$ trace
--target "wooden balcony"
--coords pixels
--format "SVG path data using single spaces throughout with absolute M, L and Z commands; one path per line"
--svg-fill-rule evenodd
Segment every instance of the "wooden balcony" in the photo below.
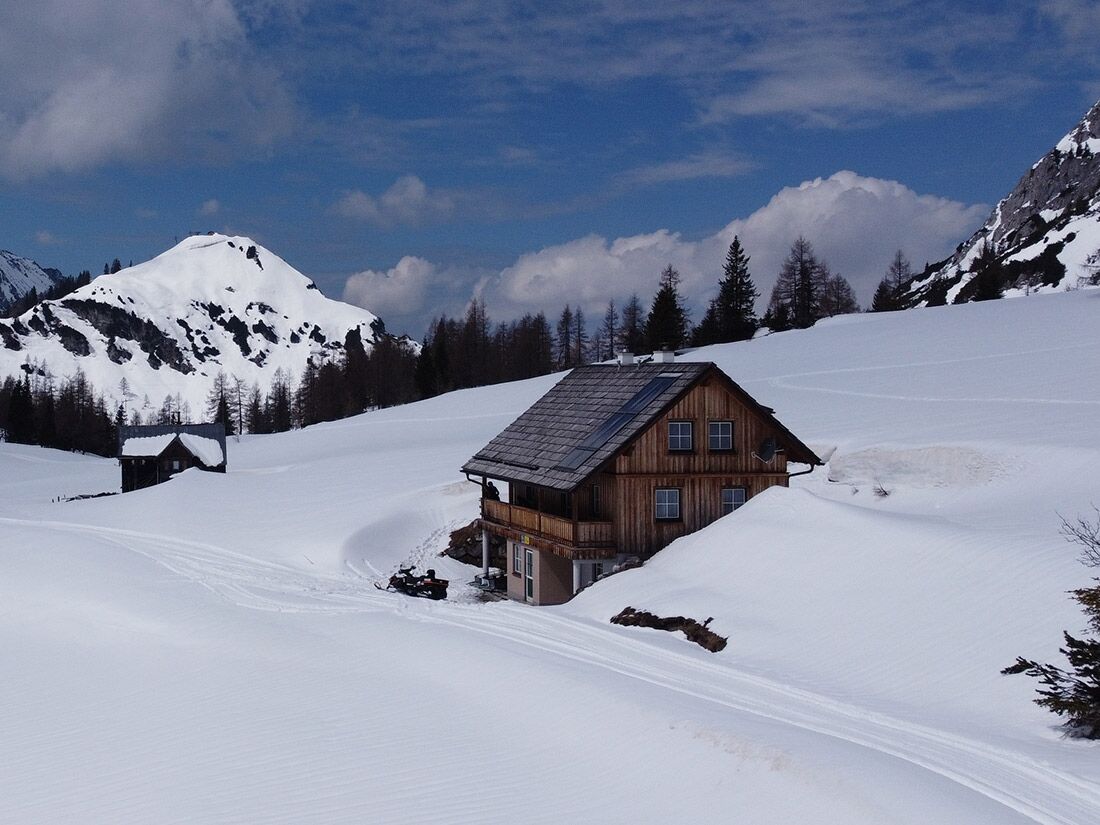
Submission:
M 482 499 L 482 511 L 484 519 L 521 533 L 531 534 L 559 544 L 581 547 L 613 547 L 613 522 L 577 521 L 540 512 L 536 510 L 490 499 Z

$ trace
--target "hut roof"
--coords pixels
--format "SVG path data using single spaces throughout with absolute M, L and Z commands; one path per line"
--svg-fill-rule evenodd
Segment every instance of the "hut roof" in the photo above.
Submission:
M 575 368 L 464 465 L 463 472 L 569 491 L 577 487 L 655 420 L 668 407 L 708 372 L 716 372 L 749 407 L 764 417 L 781 432 L 790 460 L 821 464 L 816 455 L 774 418 L 772 410 L 758 403 L 711 362 L 673 362 L 624 366 L 612 365 L 589 365 Z

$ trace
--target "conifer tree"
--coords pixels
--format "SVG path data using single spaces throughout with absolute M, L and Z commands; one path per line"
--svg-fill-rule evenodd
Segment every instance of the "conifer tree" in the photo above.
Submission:
M 594 361 L 601 361 L 614 357 L 619 333 L 619 316 L 614 300 L 609 300 L 601 325 L 596 335 L 595 340 Z
M 622 311 L 618 346 L 624 351 L 636 354 L 641 353 L 645 347 L 644 325 L 645 319 L 645 312 L 636 293 L 629 298 Z
M 820 265 L 808 240 L 801 236 L 794 243 L 783 263 L 769 302 L 768 316 L 774 330 L 790 328 L 809 328 L 819 319 L 821 282 Z
M 1069 669 L 1018 657 L 1016 662 L 1003 670 L 1004 674 L 1025 674 L 1038 679 L 1041 685 L 1035 703 L 1066 719 L 1066 729 L 1070 734 L 1093 739 L 1100 738 L 1100 638 L 1077 638 L 1063 631 L 1065 646 L 1059 650 L 1069 662 Z M 1096 521 L 1079 517 L 1074 523 L 1063 519 L 1062 532 L 1064 538 L 1082 547 L 1082 561 L 1092 568 L 1100 567 L 1100 510 L 1095 509 Z M 1089 631 L 1100 637 L 1100 579 L 1094 579 L 1094 586 L 1071 591 L 1071 595 L 1081 606 L 1088 619 Z
M 684 345 L 688 339 L 689 327 L 687 313 L 678 291 L 680 276 L 670 263 L 662 272 L 660 278 L 660 285 L 645 324 L 645 343 L 653 351 L 663 348 L 675 349 Z
M 575 366 L 573 355 L 574 351 L 572 342 L 574 327 L 573 313 L 571 307 L 566 303 L 558 320 L 556 332 L 557 368 L 563 370 Z
M 738 236 L 735 236 L 728 250 L 717 297 L 715 301 L 715 319 L 717 331 L 717 342 L 744 340 L 752 337 L 758 325 L 754 304 L 759 295 L 748 268 L 749 258 L 744 252 Z

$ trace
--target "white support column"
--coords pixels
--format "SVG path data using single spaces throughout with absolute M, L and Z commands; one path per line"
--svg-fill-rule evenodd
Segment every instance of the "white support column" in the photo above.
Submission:
M 483 575 L 487 577 L 489 573 L 490 561 L 490 542 L 489 533 L 487 529 L 483 527 L 482 532 L 482 559 Z
M 581 588 L 581 562 L 574 560 L 572 563 L 573 591 L 574 596 Z

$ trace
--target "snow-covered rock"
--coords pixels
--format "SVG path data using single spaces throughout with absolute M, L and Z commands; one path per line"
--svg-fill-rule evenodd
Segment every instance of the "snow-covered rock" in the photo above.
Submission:
M 0 322 L 0 375 L 14 374 L 29 362 L 47 366 L 55 375 L 66 376 L 82 370 L 97 390 L 106 393 L 111 401 L 145 412 L 160 405 L 165 396 L 179 394 L 196 412 L 201 410 L 218 372 L 267 388 L 276 369 L 282 368 L 293 378 L 300 375 L 309 360 L 341 357 L 348 332 L 357 332 L 367 348 L 385 332 L 380 320 L 368 311 L 325 297 L 308 278 L 250 238 L 215 235 L 191 236 L 150 261 L 99 278 L 59 300 L 43 302 L 17 318 Z
M 34 289 L 41 294 L 46 292 L 62 278 L 62 274 L 59 270 L 42 267 L 33 260 L 19 256 L 7 250 L 0 250 L 0 313 L 13 305 L 13 303 Z
M 909 306 L 966 302 L 974 296 L 978 286 L 975 280 L 984 251 L 1003 267 L 1006 280 L 1006 297 L 1046 291 L 1060 291 L 1075 287 L 1081 279 L 1093 278 L 1100 269 L 1100 100 L 1079 123 L 1025 173 L 1011 193 L 997 204 L 987 221 L 946 260 L 932 265 L 914 279 L 906 301 Z

